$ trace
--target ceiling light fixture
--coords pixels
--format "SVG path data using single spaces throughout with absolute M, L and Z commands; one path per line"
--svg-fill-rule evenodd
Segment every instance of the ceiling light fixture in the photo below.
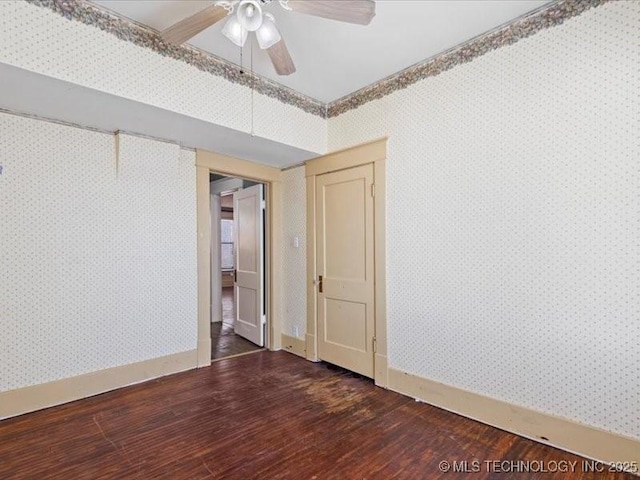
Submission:
M 259 4 L 254 0 L 243 0 L 238 4 L 235 14 L 230 16 L 222 31 L 223 35 L 236 45 L 242 47 L 245 45 L 248 36 L 248 32 L 255 31 L 258 43 L 261 49 L 267 49 L 278 43 L 282 38 L 275 24 L 275 18 L 269 13 L 263 13 Z
M 231 42 L 240 47 L 243 47 L 246 41 L 248 35 L 248 31 L 243 27 L 241 23 L 236 16 L 231 16 L 225 25 L 222 31 L 223 35 L 227 37 Z
M 275 25 L 275 18 L 270 14 L 265 12 L 262 24 L 256 32 L 256 37 L 260 48 L 264 50 L 269 48 L 277 43 L 281 40 L 281 36 Z
M 255 31 L 259 29 L 263 22 L 262 9 L 256 0 L 243 0 L 238 4 L 237 11 L 237 17 L 243 27 L 249 31 Z

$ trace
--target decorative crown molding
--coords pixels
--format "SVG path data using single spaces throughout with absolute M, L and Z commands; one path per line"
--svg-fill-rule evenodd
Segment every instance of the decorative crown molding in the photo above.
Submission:
M 454 67 L 471 61 L 491 51 L 513 44 L 542 30 L 560 25 L 566 20 L 577 16 L 590 9 L 615 0 L 555 0 L 542 8 L 439 54 L 337 100 L 326 104 L 261 76 L 241 71 L 241 67 L 212 54 L 188 45 L 178 46 L 166 43 L 156 30 L 139 24 L 84 0 L 25 0 L 32 4 L 52 10 L 68 19 L 82 22 L 108 32 L 123 40 L 151 49 L 164 56 L 179 60 L 211 74 L 222 77 L 231 82 L 249 87 L 254 87 L 255 91 L 323 118 L 332 118 L 398 91 L 427 78 L 435 76 Z
M 209 53 L 188 45 L 177 46 L 165 42 L 156 30 L 139 24 L 84 0 L 25 0 L 29 3 L 52 10 L 70 20 L 74 20 L 95 27 L 112 34 L 122 40 L 131 42 L 139 46 L 151 49 L 160 54 L 184 62 L 201 70 L 226 79 L 231 82 L 253 88 L 257 92 L 326 119 L 326 104 L 268 79 L 245 71 L 235 64 Z
M 565 20 L 577 16 L 590 9 L 613 0 L 557 0 L 539 9 L 489 32 L 483 34 L 440 54 L 410 67 L 382 80 L 328 104 L 327 109 L 327 116 L 331 118 L 359 107 L 374 100 L 382 98 L 396 91 L 403 89 L 424 79 L 435 76 L 454 67 L 471 61 L 493 50 L 513 44 L 542 30 L 562 24 Z

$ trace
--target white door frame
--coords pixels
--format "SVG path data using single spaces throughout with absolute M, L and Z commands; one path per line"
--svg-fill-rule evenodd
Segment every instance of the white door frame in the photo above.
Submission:
M 202 367 L 211 365 L 211 256 L 210 173 L 217 173 L 222 175 L 256 181 L 264 184 L 267 207 L 266 226 L 265 268 L 267 269 L 267 283 L 265 290 L 267 301 L 267 332 L 266 347 L 271 350 L 279 350 L 281 346 L 281 310 L 280 291 L 282 284 L 280 269 L 271 266 L 281 264 L 282 224 L 282 194 L 281 173 L 279 169 L 203 150 L 196 150 L 197 229 L 198 289 L 198 366 Z
M 211 237 L 210 241 L 211 247 L 211 302 L 211 316 L 210 323 L 222 322 L 223 311 L 222 306 L 221 250 L 221 198 L 219 194 L 211 192 L 210 196 L 211 200 Z
M 375 329 L 376 347 L 374 357 L 374 380 L 376 385 L 383 387 L 388 386 L 386 299 L 386 243 L 385 182 L 387 137 L 375 141 L 329 154 L 312 160 L 306 163 L 307 191 L 307 320 L 306 353 L 308 361 L 318 361 L 317 350 L 317 293 L 316 244 L 316 176 L 327 173 L 373 163 L 375 188 L 374 203 L 374 253 L 375 275 Z
M 221 211 L 221 194 L 234 191 L 242 188 L 243 183 L 242 179 L 232 178 L 228 178 L 210 182 L 211 210 L 211 237 L 210 241 L 211 245 L 211 294 L 210 300 L 211 308 L 211 323 L 222 322 L 223 317 L 222 298 L 222 279 L 221 256 L 221 221 L 224 217 Z

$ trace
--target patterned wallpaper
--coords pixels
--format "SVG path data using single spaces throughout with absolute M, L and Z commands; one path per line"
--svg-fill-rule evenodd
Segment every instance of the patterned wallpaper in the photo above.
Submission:
M 640 439 L 640 348 L 640 223 L 640 142 L 637 135 L 640 128 L 640 2 L 623 1 L 606 4 L 549 29 L 338 116 L 329 120 L 329 151 L 389 135 L 387 194 L 387 246 L 389 357 L 391 367 L 510 402 Z
M 77 21 L 70 21 L 53 11 L 19 0 L 0 1 L 0 61 L 11 65 L 101 91 L 137 101 L 241 131 L 251 132 L 251 92 L 249 88 L 139 45 L 118 38 L 110 33 Z M 255 93 L 255 133 L 280 142 L 311 151 L 322 153 L 326 152 L 326 119 L 267 96 Z
M 306 195 L 306 180 L 304 167 L 298 167 L 283 172 L 283 239 L 282 250 L 284 281 L 283 290 L 283 334 L 304 339 L 306 332 Z M 294 247 L 294 237 L 299 238 L 299 248 Z
M 0 243 L 2 250 L 0 257 L 0 322 L 4 330 L 0 340 L 0 391 L 52 381 L 98 370 L 195 349 L 197 344 L 195 154 L 174 145 L 122 135 L 117 163 L 114 136 L 0 113 L 0 206 Z

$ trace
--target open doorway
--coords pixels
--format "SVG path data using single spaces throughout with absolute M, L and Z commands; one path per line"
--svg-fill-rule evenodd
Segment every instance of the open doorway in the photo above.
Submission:
M 265 345 L 266 336 L 265 265 L 265 210 L 264 185 L 243 179 L 210 174 L 211 218 L 211 359 L 215 360 L 260 351 Z

